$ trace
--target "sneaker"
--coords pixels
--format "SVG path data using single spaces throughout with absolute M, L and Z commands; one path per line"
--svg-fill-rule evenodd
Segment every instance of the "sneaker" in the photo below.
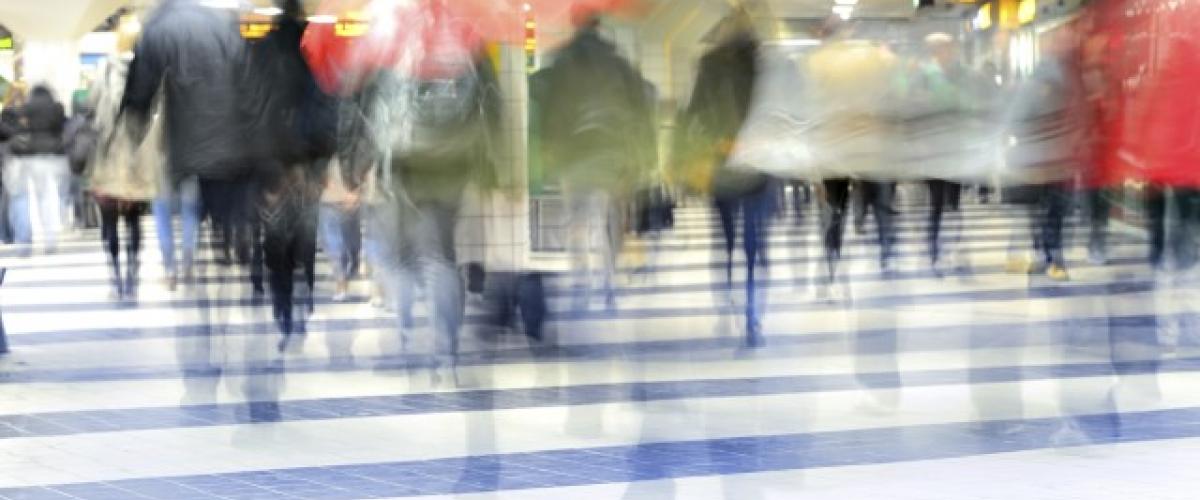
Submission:
M 1064 282 L 1070 280 L 1069 275 L 1066 269 L 1060 265 L 1056 264 L 1050 264 L 1046 270 L 1046 275 L 1051 279 L 1055 281 Z

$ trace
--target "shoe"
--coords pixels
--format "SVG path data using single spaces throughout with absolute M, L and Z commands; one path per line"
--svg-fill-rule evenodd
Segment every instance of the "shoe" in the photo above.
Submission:
M 174 274 L 170 274 L 164 278 L 164 285 L 168 291 L 174 292 L 177 288 L 178 282 L 177 278 Z
M 1069 275 L 1066 269 L 1060 265 L 1056 264 L 1050 264 L 1046 270 L 1046 274 L 1051 280 L 1062 282 L 1069 281 Z
M 1088 255 L 1088 262 L 1093 265 L 1097 265 L 1098 266 L 1107 264 L 1107 257 L 1106 253 L 1103 249 L 1097 248 L 1089 248 Z

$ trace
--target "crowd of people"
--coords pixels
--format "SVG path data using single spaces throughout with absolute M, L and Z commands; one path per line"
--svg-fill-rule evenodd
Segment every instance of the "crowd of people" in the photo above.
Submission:
M 1189 84 L 1190 73 L 1166 71 L 1141 104 L 1179 120 L 1151 119 L 1145 132 L 1128 130 L 1127 99 L 1104 51 L 1118 42 L 1119 26 L 1101 3 L 1044 39 L 1041 62 L 1021 81 L 1007 82 L 966 60 L 954 35 L 934 31 L 913 33 L 919 49 L 898 52 L 883 41 L 856 36 L 854 24 L 832 17 L 813 34 L 821 42 L 798 58 L 772 59 L 761 40 L 759 14 L 738 8 L 720 24 L 714 45 L 701 57 L 690 98 L 675 115 L 666 148 L 659 148 L 659 97 L 654 85 L 603 35 L 598 11 L 573 10 L 574 33 L 529 80 L 539 132 L 531 141 L 548 177 L 563 186 L 574 311 L 587 310 L 597 287 L 607 307 L 616 308 L 618 259 L 627 232 L 656 233 L 669 227 L 676 198 L 710 200 L 720 220 L 724 261 L 716 285 L 720 301 L 731 306 L 736 261 L 745 264 L 745 344 L 761 347 L 764 299 L 757 277 L 766 264 L 767 227 L 790 191 L 798 213 L 810 196 L 820 205 L 824 287 L 835 284 L 852 200 L 858 205 L 855 227 L 873 217 L 881 269 L 890 274 L 896 249 L 897 184 L 923 185 L 928 197 L 927 250 L 930 267 L 939 274 L 947 267 L 945 242 L 962 230 L 961 197 L 969 189 L 1027 210 L 1030 232 L 1013 240 L 1009 270 L 1069 280 L 1063 224 L 1084 191 L 1091 259 L 1104 261 L 1111 189 L 1144 180 L 1152 264 L 1189 268 L 1197 258 L 1189 224 L 1200 215 L 1185 119 L 1169 100 L 1173 90 Z M 215 262 L 246 267 L 255 295 L 269 295 L 284 349 L 313 308 L 318 247 L 330 260 L 335 300 L 345 300 L 365 258 L 380 299 L 396 311 L 402 336 L 414 328 L 413 306 L 423 289 L 436 342 L 429 361 L 435 371 L 454 366 L 468 287 L 455 252 L 455 230 L 468 185 L 490 190 L 507 189 L 499 161 L 504 97 L 486 41 L 440 0 L 427 1 L 424 26 L 407 30 L 398 22 L 369 40 L 393 45 L 328 72 L 330 52 L 306 25 L 298 1 L 283 2 L 272 31 L 263 40 L 245 41 L 232 14 L 192 0 L 166 0 L 145 19 L 139 38 L 127 34 L 86 101 L 73 106 L 76 122 L 43 86 L 8 92 L 0 124 L 7 151 L 3 176 L 12 240 L 29 249 L 32 239 L 30 199 L 37 199 L 46 247 L 55 247 L 57 226 L 67 212 L 72 171 L 95 201 L 116 297 L 127 301 L 137 295 L 142 215 L 153 213 L 168 288 L 197 283 L 201 226 L 210 223 Z M 539 310 L 505 297 L 503 308 L 520 308 L 526 322 L 541 322 Z M 1183 230 L 1167 231 L 1168 198 L 1178 204 Z M 1140 143 L 1140 166 L 1125 167 L 1123 143 Z M 794 90 L 769 97 L 763 90 L 773 78 Z M 515 297 L 520 280 L 492 280 Z M 126 256 L 122 265 L 119 223 L 127 225 Z M 734 258 L 739 237 L 745 259 Z M 306 286 L 297 294 L 296 270 Z

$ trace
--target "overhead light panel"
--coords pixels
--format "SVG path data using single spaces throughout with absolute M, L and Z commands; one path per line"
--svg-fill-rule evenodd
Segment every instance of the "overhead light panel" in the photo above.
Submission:
M 802 38 L 793 38 L 789 39 L 782 39 L 765 42 L 765 44 L 769 45 L 789 47 L 820 46 L 822 42 L 818 39 Z
M 841 19 L 845 20 L 849 19 L 852 15 L 854 9 L 854 5 L 835 5 L 832 9 L 833 13 L 838 15 Z
M 338 17 L 334 15 L 312 15 L 307 18 L 308 22 L 316 24 L 334 24 L 338 22 Z
M 238 0 L 202 0 L 199 4 L 206 7 L 222 9 L 240 9 L 240 4 Z
M 282 9 L 275 7 L 262 7 L 253 9 L 253 12 L 258 15 L 267 16 L 277 16 L 283 13 Z

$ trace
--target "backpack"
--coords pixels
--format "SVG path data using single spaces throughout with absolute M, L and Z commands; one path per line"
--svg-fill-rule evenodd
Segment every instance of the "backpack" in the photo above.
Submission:
M 96 149 L 98 141 L 98 132 L 89 118 L 81 115 L 76 115 L 69 120 L 64 129 L 63 142 L 66 156 L 72 173 L 76 175 L 82 174 L 86 168 L 89 161 Z
M 426 161 L 411 162 L 414 165 L 430 164 L 437 165 L 455 161 L 470 161 L 480 152 L 486 138 L 485 84 L 481 77 L 479 69 L 473 65 L 456 76 L 446 76 L 416 80 L 411 87 L 411 132 L 408 144 L 401 150 L 405 157 Z

